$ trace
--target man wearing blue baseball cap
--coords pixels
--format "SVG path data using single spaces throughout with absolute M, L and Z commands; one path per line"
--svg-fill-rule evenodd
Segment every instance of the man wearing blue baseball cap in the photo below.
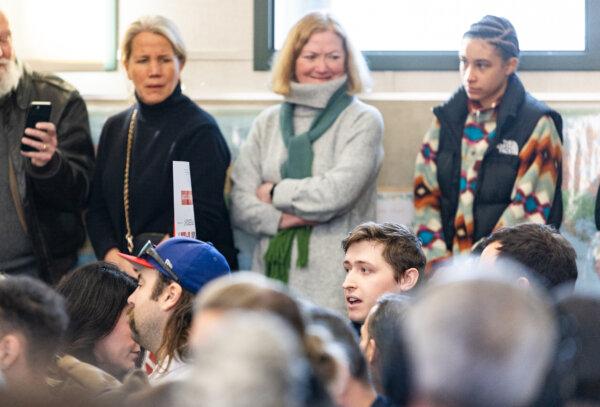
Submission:
M 223 255 L 209 243 L 182 237 L 173 237 L 155 247 L 149 242 L 143 247 L 137 257 L 124 254 L 119 254 L 131 262 L 139 273 L 138 286 L 128 299 L 128 303 L 133 306 L 130 312 L 130 323 L 135 340 L 142 346 L 153 353 L 158 359 L 157 366 L 150 376 L 150 382 L 177 380 L 186 370 L 186 361 L 188 354 L 187 340 L 192 316 L 192 308 L 193 298 L 207 282 L 230 273 L 230 269 Z

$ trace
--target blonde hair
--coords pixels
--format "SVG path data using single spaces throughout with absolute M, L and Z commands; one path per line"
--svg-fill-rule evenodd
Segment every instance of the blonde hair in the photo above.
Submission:
M 304 320 L 300 309 L 296 301 L 290 294 L 285 286 L 276 280 L 269 279 L 262 275 L 255 273 L 248 273 L 240 272 L 226 278 L 220 278 L 207 284 L 195 301 L 194 312 L 198 313 L 204 310 L 221 310 L 225 311 L 235 309 L 267 310 L 278 315 L 289 323 L 301 337 L 305 334 Z
M 238 272 L 233 275 L 216 279 L 208 283 L 202 290 L 194 302 L 194 313 L 201 313 L 208 310 L 227 311 L 243 310 L 264 311 L 274 314 L 286 322 L 300 338 L 307 358 L 317 377 L 327 387 L 335 386 L 341 374 L 341 366 L 347 363 L 342 352 L 338 348 L 332 339 L 315 328 L 308 329 L 300 305 L 290 292 L 286 286 L 281 283 L 254 272 Z
M 187 51 L 180 32 L 175 23 L 171 20 L 159 15 L 151 15 L 149 16 L 144 16 L 130 24 L 123 38 L 121 46 L 121 59 L 124 64 L 128 61 L 131 55 L 133 39 L 140 33 L 147 32 L 163 36 L 169 41 L 182 67 L 185 63 L 187 58 Z
M 369 71 L 365 60 L 361 53 L 351 43 L 345 31 L 337 20 L 330 14 L 318 11 L 307 14 L 294 25 L 288 34 L 284 44 L 278 55 L 272 70 L 272 90 L 276 93 L 286 96 L 291 92 L 290 83 L 294 78 L 295 63 L 302 49 L 313 34 L 328 31 L 332 31 L 341 38 L 345 54 L 345 70 L 348 77 L 348 94 L 354 94 L 362 92 L 369 87 L 371 81 Z

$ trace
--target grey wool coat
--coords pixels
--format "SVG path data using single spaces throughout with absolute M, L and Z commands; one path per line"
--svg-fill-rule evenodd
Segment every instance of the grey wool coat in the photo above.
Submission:
M 296 241 L 293 246 L 289 283 L 290 288 L 302 297 L 323 306 L 344 311 L 344 299 L 342 284 L 346 274 L 342 265 L 344 256 L 340 243 L 354 227 L 363 222 L 376 220 L 376 180 L 383 158 L 383 120 L 378 110 L 354 98 L 353 102 L 343 111 L 331 127 L 312 145 L 314 156 L 311 177 L 303 179 L 281 179 L 280 167 L 287 157 L 287 150 L 283 142 L 279 121 L 280 105 L 267 108 L 256 119 L 232 171 L 231 215 L 234 225 L 254 235 L 259 239 L 253 257 L 253 271 L 265 272 L 263 257 L 272 236 L 276 234 L 282 211 L 319 223 L 312 230 L 309 246 L 309 262 L 307 268 L 296 268 Z M 285 100 L 296 104 L 294 115 L 295 134 L 300 134 L 308 130 L 313 119 L 326 105 L 330 97 L 345 81 L 345 77 L 322 84 L 304 84 L 292 83 L 292 93 Z M 276 183 L 272 204 L 261 202 L 256 195 L 256 190 L 264 182 Z

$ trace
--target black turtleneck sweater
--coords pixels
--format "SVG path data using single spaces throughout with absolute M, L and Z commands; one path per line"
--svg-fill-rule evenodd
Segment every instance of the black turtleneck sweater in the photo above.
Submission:
M 226 258 L 232 268 L 237 268 L 237 264 L 228 212 L 224 200 L 224 182 L 231 157 L 226 143 L 214 118 L 181 93 L 178 85 L 173 94 L 157 105 L 147 105 L 138 100 L 135 106 L 108 119 L 103 128 L 98 148 L 96 168 L 92 186 L 90 206 L 86 218 L 91 241 L 97 257 L 102 260 L 108 250 L 114 247 L 126 252 L 123 194 L 126 146 L 130 119 L 133 107 L 139 108 L 130 167 L 130 221 L 133 237 L 142 233 L 154 232 L 172 235 L 174 219 L 172 161 L 188 161 L 190 165 L 197 238 L 204 241 L 210 241 Z

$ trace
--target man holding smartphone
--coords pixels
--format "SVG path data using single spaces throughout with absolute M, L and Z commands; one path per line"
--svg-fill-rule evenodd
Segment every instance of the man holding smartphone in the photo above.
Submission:
M 11 274 L 30 274 L 51 283 L 55 282 L 76 263 L 78 250 L 86 239 L 81 214 L 87 200 L 94 160 L 93 144 L 91 140 L 86 106 L 78 92 L 69 84 L 57 77 L 33 72 L 25 68 L 15 56 L 9 22 L 5 14 L 0 10 L 0 163 L 9 163 L 0 166 L 0 266 L 0 272 Z M 51 113 L 48 120 L 42 115 L 35 121 L 30 116 L 34 115 L 32 102 L 42 102 Z M 26 128 L 26 122 L 36 123 L 34 128 Z

